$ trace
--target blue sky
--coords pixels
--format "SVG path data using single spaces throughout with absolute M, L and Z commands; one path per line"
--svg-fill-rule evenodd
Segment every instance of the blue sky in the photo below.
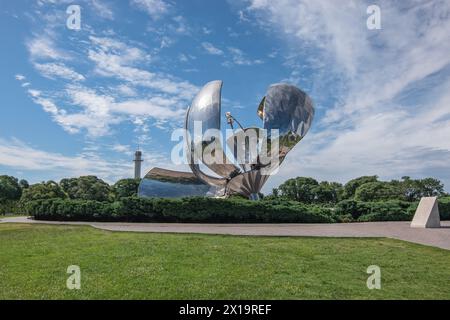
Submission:
M 0 31 L 2 47 L 0 54 L 0 173 L 13 175 L 34 182 L 93 173 L 109 182 L 132 175 L 132 154 L 138 145 L 144 151 L 144 172 L 154 166 L 186 170 L 171 163 L 170 152 L 177 142 L 170 142 L 171 131 L 182 126 L 183 115 L 194 94 L 208 81 L 219 79 L 224 81 L 222 111 L 230 111 L 247 126 L 261 125 L 255 111 L 268 86 L 279 81 L 293 83 L 307 92 L 315 102 L 316 116 L 311 130 L 306 137 L 289 155 L 278 174 L 270 178 L 265 192 L 291 176 L 311 176 L 321 180 L 345 181 L 360 175 L 378 174 L 383 179 L 399 178 L 405 175 L 416 177 L 435 176 L 450 186 L 450 7 L 449 1 L 376 1 L 381 10 L 381 30 L 369 30 L 366 25 L 368 1 L 239 0 L 219 1 L 194 0 L 184 1 L 154 0 L 70 0 L 3 1 L 0 10 Z M 73 4 L 81 6 L 81 30 L 69 30 L 66 25 L 66 8 Z

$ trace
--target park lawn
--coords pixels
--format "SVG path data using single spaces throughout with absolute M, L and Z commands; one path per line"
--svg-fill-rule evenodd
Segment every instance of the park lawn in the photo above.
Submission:
M 83 226 L 61 226 L 18 224 L 0 224 L 0 299 L 380 299 L 450 299 L 450 251 L 384 238 L 357 239 L 293 237 L 255 237 L 210 235 L 110 232 Z M 380 265 L 382 275 L 381 290 L 369 290 L 366 286 L 367 277 L 366 270 L 369 265 Z M 66 289 L 67 269 L 68 265 L 78 265 L 81 269 L 81 290 L 70 290 Z

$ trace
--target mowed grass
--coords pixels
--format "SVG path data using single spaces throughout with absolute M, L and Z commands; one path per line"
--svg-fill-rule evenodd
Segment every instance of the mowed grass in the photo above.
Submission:
M 269 237 L 258 237 L 111 232 L 83 226 L 60 226 L 17 224 L 0 224 L 0 299 L 358 299 L 413 299 L 450 299 L 450 251 L 383 238 L 369 239 Z M 382 290 L 369 290 L 366 286 L 368 275 L 365 270 L 371 265 L 379 265 L 382 273 Z M 78 265 L 81 269 L 81 290 L 68 290 L 66 286 L 68 265 Z

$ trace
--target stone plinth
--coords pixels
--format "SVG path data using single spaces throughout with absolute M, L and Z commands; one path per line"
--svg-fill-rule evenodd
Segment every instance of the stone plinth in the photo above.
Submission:
M 440 218 L 439 214 L 437 197 L 423 197 L 421 200 L 411 223 L 411 227 L 416 228 L 440 228 Z

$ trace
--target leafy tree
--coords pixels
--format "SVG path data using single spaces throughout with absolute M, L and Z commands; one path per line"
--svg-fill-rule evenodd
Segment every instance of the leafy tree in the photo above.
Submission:
M 121 179 L 114 184 L 113 189 L 116 198 L 119 199 L 124 197 L 128 197 L 137 196 L 138 192 L 138 188 L 140 183 L 140 179 Z
M 34 200 L 51 199 L 58 198 L 63 199 L 68 198 L 64 192 L 61 188 L 56 182 L 52 181 L 47 181 L 49 182 L 44 182 L 32 185 L 28 188 L 23 190 L 23 193 L 21 198 L 21 202 L 26 202 Z
M 432 178 L 418 179 L 412 179 L 408 176 L 404 176 L 401 181 L 394 180 L 390 182 L 394 186 L 399 190 L 402 195 L 402 198 L 407 201 L 418 201 L 421 197 L 436 196 L 441 196 L 445 195 L 444 189 L 444 185 L 437 179 Z
M 272 191 L 272 196 L 275 198 L 279 197 L 279 189 L 277 188 L 273 188 Z
M 22 180 L 19 181 L 19 184 L 22 190 L 25 189 L 27 189 L 29 186 L 29 184 L 27 180 L 22 179 Z
M 322 181 L 315 187 L 312 190 L 315 195 L 314 197 L 314 201 L 320 203 L 337 203 L 342 196 L 343 188 L 341 184 L 336 182 L 332 182 Z
M 440 180 L 433 178 L 424 178 L 426 179 L 419 180 L 420 192 L 422 197 L 438 196 L 442 196 L 445 195 L 444 189 L 444 185 L 442 184 Z
M 377 182 L 378 180 L 378 176 L 364 176 L 348 181 L 344 186 L 343 197 L 344 199 L 348 199 L 353 198 L 358 187 L 362 186 L 364 184 L 372 182 Z
M 278 189 L 281 191 L 282 196 L 288 199 L 305 203 L 311 203 L 315 201 L 316 197 L 315 190 L 319 185 L 319 184 L 315 179 L 306 177 L 298 177 L 296 178 L 287 180 L 287 181 L 280 185 Z
M 60 185 L 63 191 L 67 194 L 70 199 L 92 200 L 101 201 L 107 201 L 111 200 L 112 195 L 110 186 L 105 182 L 95 176 L 82 176 L 78 178 L 69 178 L 60 180 Z
M 401 191 L 389 182 L 384 182 L 378 181 L 376 182 L 371 182 L 363 184 L 356 189 L 355 196 L 355 200 L 369 202 L 383 200 L 401 199 L 402 197 Z
M 1 175 L 3 176 L 0 176 L 0 202 L 8 200 L 19 200 L 22 194 L 22 190 L 18 182 L 18 179 L 14 177 L 5 175 Z

